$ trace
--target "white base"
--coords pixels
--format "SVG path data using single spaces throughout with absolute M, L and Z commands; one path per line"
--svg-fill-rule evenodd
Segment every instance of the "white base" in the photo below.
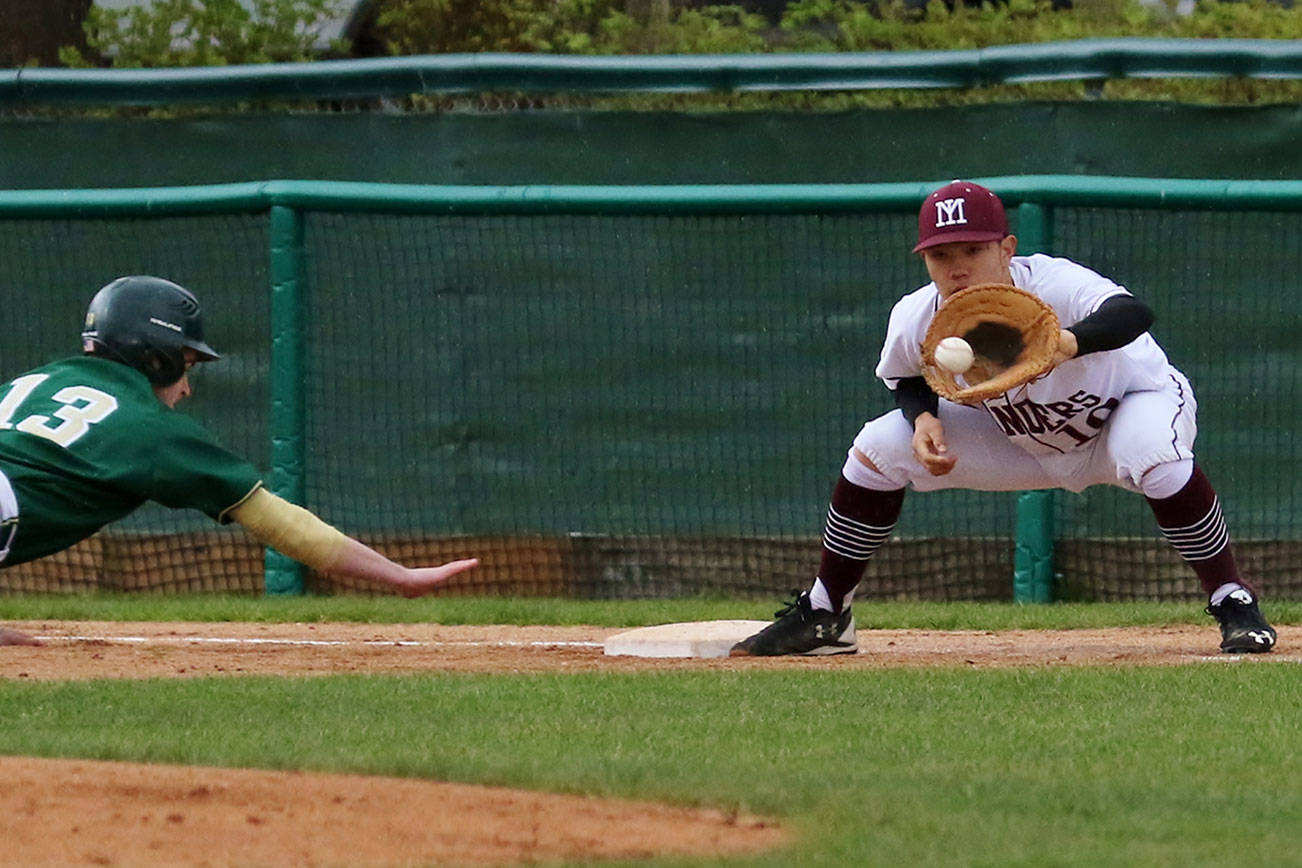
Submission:
M 768 626 L 769 621 L 743 620 L 718 620 L 714 621 L 675 623 L 635 629 L 609 637 L 604 644 L 604 654 L 610 656 L 628 656 L 674 658 L 709 658 L 726 657 L 734 644 Z

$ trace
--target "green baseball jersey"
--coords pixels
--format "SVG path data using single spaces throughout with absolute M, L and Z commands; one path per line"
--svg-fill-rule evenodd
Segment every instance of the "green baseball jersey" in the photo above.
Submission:
M 168 507 L 198 509 L 220 522 L 230 521 L 228 513 L 260 485 L 260 475 L 253 465 L 225 450 L 197 421 L 160 403 L 146 377 L 126 365 L 100 358 L 85 356 L 61 360 L 36 369 L 0 387 L 0 469 L 12 482 L 19 508 L 18 528 L 9 556 L 0 566 L 10 566 L 63 550 L 152 499 Z

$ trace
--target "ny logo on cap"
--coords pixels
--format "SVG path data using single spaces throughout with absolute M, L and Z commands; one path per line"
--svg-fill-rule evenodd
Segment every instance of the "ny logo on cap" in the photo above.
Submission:
M 954 199 L 937 200 L 936 205 L 936 212 L 937 216 L 936 227 L 939 228 L 967 223 L 967 219 L 964 213 L 965 198 L 952 198 Z

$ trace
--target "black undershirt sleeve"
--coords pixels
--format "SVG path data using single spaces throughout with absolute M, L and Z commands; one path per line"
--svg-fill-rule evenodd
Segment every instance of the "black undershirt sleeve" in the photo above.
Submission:
M 1076 336 L 1078 347 L 1077 357 L 1092 353 L 1116 349 L 1124 346 L 1134 340 L 1150 328 L 1154 321 L 1154 314 L 1146 304 L 1131 296 L 1114 296 L 1104 301 L 1095 312 L 1066 328 Z
M 938 416 L 939 397 L 928 385 L 923 377 L 900 378 L 894 391 L 895 402 L 912 426 L 919 415 L 925 411 Z

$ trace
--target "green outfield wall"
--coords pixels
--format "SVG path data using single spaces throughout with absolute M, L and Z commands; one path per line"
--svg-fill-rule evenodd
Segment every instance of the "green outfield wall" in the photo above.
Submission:
M 1043 82 L 1078 82 L 1093 88 L 1124 79 L 1196 78 L 1233 85 L 1244 80 L 1293 81 L 1302 78 L 1302 41 L 1283 39 L 1106 38 L 939 51 L 603 56 L 478 53 L 193 68 L 0 70 L 0 189 L 99 188 L 235 183 L 254 178 L 296 178 L 387 183 L 478 185 L 853 183 L 903 182 L 930 177 L 1072 174 L 1181 178 L 1293 179 L 1301 176 L 1302 108 L 1294 103 L 1225 107 L 1100 100 L 1044 103 L 1024 102 L 922 110 L 676 112 L 536 109 L 552 96 L 590 100 L 616 95 L 693 94 L 730 95 L 982 88 Z M 477 111 L 422 111 L 430 102 L 462 97 Z
M 174 118 L 0 118 L 0 189 L 104 188 L 232 183 L 259 177 L 447 185 L 596 185 L 904 182 L 931 177 L 1073 174 L 1179 178 L 1285 179 L 1302 178 L 1302 105 L 1230 107 L 1102 102 L 1027 103 L 912 110 L 863 110 L 834 113 L 768 112 L 695 113 L 522 111 L 493 114 L 263 113 Z
M 889 307 L 903 293 L 926 281 L 920 263 L 909 254 L 918 202 L 943 177 L 887 185 L 432 186 L 281 181 L 186 188 L 16 191 L 0 193 L 0 308 L 26 328 L 12 330 L 0 357 L 9 376 L 75 347 L 83 306 L 99 285 L 124 272 L 162 274 L 194 289 L 206 305 L 210 341 L 225 355 L 221 363 L 201 368 L 191 411 L 266 469 L 270 483 L 328 520 L 407 559 L 478 553 L 486 567 L 462 592 L 574 593 L 601 597 L 716 592 L 771 593 L 805 583 L 815 565 L 826 499 L 854 432 L 868 418 L 891 407 L 886 389 L 872 377 Z M 1301 597 L 1297 402 L 1302 353 L 1296 340 L 1295 274 L 1302 273 L 1302 182 L 1093 178 L 1072 175 L 981 177 L 1005 198 L 1028 247 L 1070 256 L 1117 278 L 1158 314 L 1154 333 L 1193 382 L 1201 402 L 1198 454 L 1221 493 L 1241 554 L 1271 595 Z M 864 594 L 889 597 L 1092 600 L 1198 596 L 1194 579 L 1173 554 L 1165 551 L 1141 498 L 1104 491 L 1028 499 L 1005 495 L 942 492 L 908 499 L 897 537 L 873 563 Z M 228 536 L 194 537 L 209 531 L 203 518 L 147 509 L 116 531 L 135 540 L 185 537 L 211 556 L 202 569 L 212 587 L 247 587 L 248 544 Z M 137 568 L 167 572 L 129 580 L 142 588 L 184 581 L 185 559 Z M 280 561 L 271 560 L 265 588 L 294 592 L 305 580 Z M 66 575 L 30 571 L 4 588 L 77 587 Z M 78 567 L 90 573 L 123 556 L 110 537 Z

